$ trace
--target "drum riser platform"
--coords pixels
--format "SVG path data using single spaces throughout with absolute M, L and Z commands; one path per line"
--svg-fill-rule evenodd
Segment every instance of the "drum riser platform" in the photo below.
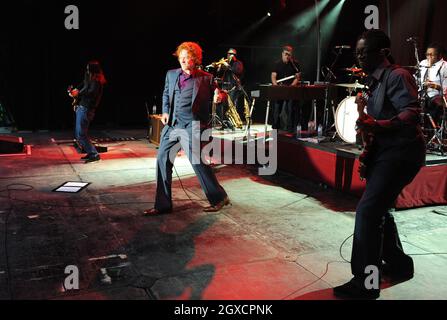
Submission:
M 278 169 L 292 174 L 298 177 L 320 183 L 344 192 L 360 197 L 365 189 L 365 182 L 360 180 L 358 172 L 359 163 L 358 158 L 358 152 L 349 152 L 340 150 L 335 144 L 332 148 L 329 143 L 324 146 L 298 141 L 287 137 L 280 137 L 278 143 Z M 421 170 L 412 183 L 405 188 L 400 195 L 396 204 L 396 208 L 401 209 L 433 205 L 447 204 L 447 163 L 433 165 L 427 164 Z

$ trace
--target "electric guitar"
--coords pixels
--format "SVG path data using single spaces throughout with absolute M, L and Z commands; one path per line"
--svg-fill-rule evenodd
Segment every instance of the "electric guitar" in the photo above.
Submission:
M 73 99 L 72 104 L 73 109 L 75 112 L 78 105 L 79 99 L 78 93 L 79 95 L 79 91 L 76 87 L 75 89 L 74 86 L 70 85 L 67 89 L 67 91 L 70 97 Z
M 357 128 L 357 132 L 361 135 L 363 147 L 363 151 L 359 157 L 360 166 L 359 167 L 359 174 L 362 181 L 366 179 L 366 175 L 368 167 L 368 163 L 372 156 L 372 147 L 374 140 L 374 135 L 371 131 L 367 131 Z M 365 108 L 367 104 L 359 103 L 358 104 L 356 100 L 357 106 L 357 110 L 359 114 L 359 120 L 366 117 Z M 367 102 L 369 98 L 368 92 L 362 92 L 357 94 L 357 98 L 363 98 Z

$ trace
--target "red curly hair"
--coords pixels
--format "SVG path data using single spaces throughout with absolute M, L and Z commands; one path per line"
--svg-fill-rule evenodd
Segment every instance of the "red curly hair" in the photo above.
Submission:
M 202 63 L 202 53 L 203 51 L 201 47 L 197 43 L 193 42 L 182 42 L 177 48 L 175 54 L 174 52 L 174 56 L 179 57 L 180 53 L 182 50 L 186 50 L 190 56 L 193 60 L 196 66 L 200 66 Z

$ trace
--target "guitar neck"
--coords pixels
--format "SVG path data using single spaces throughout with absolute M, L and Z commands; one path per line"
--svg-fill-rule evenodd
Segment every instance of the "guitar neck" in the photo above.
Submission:
M 365 116 L 365 113 L 366 103 L 365 106 L 357 105 L 358 113 L 359 113 L 359 117 L 361 117 Z M 367 92 L 366 91 L 362 91 L 361 94 L 362 98 L 365 99 L 366 102 L 368 102 L 369 98 L 369 96 Z

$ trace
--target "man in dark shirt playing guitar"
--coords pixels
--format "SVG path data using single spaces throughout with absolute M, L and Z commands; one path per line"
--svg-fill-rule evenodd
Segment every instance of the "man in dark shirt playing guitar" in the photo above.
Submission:
M 425 147 L 423 135 L 419 123 L 420 107 L 418 103 L 417 86 L 411 74 L 403 68 L 392 64 L 393 60 L 390 54 L 390 40 L 386 34 L 379 30 L 371 30 L 364 33 L 357 42 L 356 55 L 361 66 L 368 76 L 369 98 L 365 99 L 362 95 L 358 95 L 356 100 L 360 114 L 357 125 L 363 136 L 367 137 L 366 144 L 367 152 L 361 156 L 361 173 L 366 179 L 366 189 L 357 207 L 351 261 L 352 280 L 345 284 L 334 288 L 334 294 L 340 298 L 363 299 L 377 299 L 380 294 L 380 276 L 388 277 L 392 280 L 401 280 L 413 278 L 414 266 L 411 257 L 404 253 L 393 217 L 389 211 L 404 187 L 412 181 L 425 162 Z M 375 270 L 378 280 L 369 282 Z M 367 114 L 362 112 L 366 106 Z

